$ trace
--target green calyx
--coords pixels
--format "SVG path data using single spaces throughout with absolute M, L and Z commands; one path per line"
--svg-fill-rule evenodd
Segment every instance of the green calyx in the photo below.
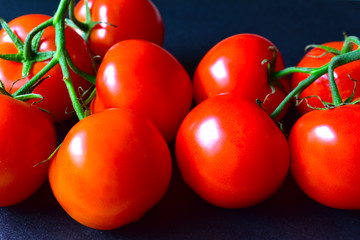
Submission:
M 66 19 L 66 23 L 74 28 L 78 29 L 82 32 L 82 36 L 85 41 L 89 39 L 91 31 L 96 25 L 101 24 L 106 24 L 115 27 L 117 26 L 107 22 L 93 21 L 92 18 L 91 14 L 91 10 L 89 6 L 88 0 L 85 0 L 86 18 L 85 22 L 82 22 L 77 19 L 75 15 L 74 7 L 74 2 L 73 0 L 70 2 L 69 13 L 69 19 Z
M 67 20 L 67 24 L 68 24 L 73 27 L 79 29 L 83 33 L 82 36 L 86 41 L 89 37 L 91 31 L 99 22 L 92 21 L 91 12 L 88 2 L 88 0 L 85 0 L 86 18 L 85 22 L 82 22 L 78 20 L 75 16 L 74 8 L 75 2 L 73 1 L 70 2 L 69 13 L 69 18 L 71 18 Z
M 4 86 L 2 82 L 0 80 L 0 93 L 1 95 L 5 95 L 13 98 L 18 100 L 26 102 L 26 101 L 33 100 L 37 99 L 37 101 L 42 101 L 43 99 L 43 97 L 39 94 L 31 93 L 31 92 L 23 94 L 16 96 L 11 95 L 8 91 L 6 91 Z
M 7 32 L 17 49 L 19 53 L 11 54 L 0 54 L 0 58 L 10 61 L 19 62 L 23 64 L 22 74 L 23 78 L 28 77 L 34 63 L 48 60 L 47 64 L 42 69 L 20 88 L 15 93 L 7 92 L 1 82 L 0 87 L 0 94 L 4 94 L 23 101 L 27 101 L 31 99 L 36 99 L 43 100 L 42 96 L 31 92 L 46 78 L 46 74 L 54 67 L 58 65 L 60 66 L 63 74 L 63 80 L 67 88 L 76 113 L 79 119 L 80 120 L 84 118 L 86 107 L 83 101 L 77 97 L 77 92 L 73 86 L 70 74 L 70 69 L 74 72 L 93 84 L 95 84 L 96 77 L 86 73 L 77 68 L 73 62 L 66 48 L 65 32 L 66 22 L 67 22 L 66 15 L 68 11 L 73 13 L 74 5 L 74 0 L 61 0 L 54 16 L 48 20 L 33 29 L 27 36 L 24 42 L 15 34 L 4 20 L 0 18 L 0 23 L 3 29 Z M 55 39 L 56 51 L 40 52 L 38 51 L 41 39 L 45 29 L 51 26 L 55 28 Z M 97 23 L 93 23 L 95 27 Z
M 13 42 L 17 49 L 19 53 L 11 54 L 0 54 L 0 58 L 10 61 L 19 62 L 23 64 L 22 76 L 27 77 L 34 63 L 47 60 L 54 56 L 54 52 L 38 52 L 39 47 L 41 38 L 43 34 L 45 27 L 50 25 L 51 21 L 47 21 L 39 26 L 39 27 L 30 32 L 25 43 L 15 34 L 4 20 L 0 17 L 0 22 L 2 27 L 7 33 Z
M 320 48 L 326 51 L 326 53 L 331 53 L 335 56 L 325 65 L 318 68 L 312 68 L 290 67 L 280 71 L 276 72 L 272 72 L 272 78 L 280 78 L 287 75 L 298 72 L 305 73 L 309 74 L 309 76 L 298 84 L 298 86 L 291 91 L 279 105 L 270 116 L 273 119 L 275 119 L 289 102 L 295 98 L 296 100 L 300 93 L 320 77 L 324 74 L 328 73 L 330 86 L 333 99 L 332 103 L 324 103 L 325 109 L 332 108 L 349 104 L 355 104 L 359 101 L 352 101 L 355 93 L 356 84 L 356 80 L 352 79 L 355 86 L 352 95 L 343 101 L 340 95 L 335 79 L 334 75 L 334 71 L 336 68 L 348 63 L 355 61 L 360 60 L 360 48 L 353 50 L 353 44 L 360 46 L 360 41 L 358 37 L 352 36 L 345 36 L 345 39 L 343 47 L 341 51 L 326 46 L 320 45 L 309 45 L 309 47 L 313 47 Z M 352 78 L 349 76 L 350 80 Z
M 44 32 L 44 28 L 50 25 L 51 19 L 42 24 L 33 30 L 29 33 L 25 42 L 24 42 L 15 34 L 4 20 L 0 17 L 0 23 L 2 27 L 7 33 L 11 40 L 12 40 L 18 51 L 18 53 L 12 54 L 0 54 L 0 58 L 10 61 L 19 62 L 23 64 L 22 75 L 23 79 L 28 76 L 32 67 L 35 63 L 47 60 L 53 58 L 55 52 L 38 52 L 39 47 L 41 38 Z M 27 101 L 36 99 L 40 102 L 43 98 L 41 95 L 32 93 L 32 92 L 36 86 L 41 83 L 44 79 L 39 78 L 30 85 L 20 93 L 12 94 L 6 91 L 4 86 L 1 81 L 0 88 L 0 94 L 6 95 L 22 101 Z

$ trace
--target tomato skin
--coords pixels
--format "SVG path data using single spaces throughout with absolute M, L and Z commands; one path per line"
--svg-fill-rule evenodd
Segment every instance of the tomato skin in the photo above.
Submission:
M 69 113 L 73 110 L 71 101 L 66 87 L 63 81 L 63 75 L 60 66 L 57 65 L 44 76 L 51 76 L 45 79 L 33 92 L 43 96 L 44 100 L 35 104 L 37 107 L 45 109 L 51 112 L 57 120 L 62 121 L 74 115 Z M 6 90 L 13 93 L 27 82 L 47 64 L 49 60 L 35 63 L 32 68 L 28 77 L 22 79 L 22 64 L 20 63 L 0 59 L 0 78 L 4 85 Z M 72 29 L 67 27 L 65 31 L 66 42 L 66 46 L 71 58 L 79 69 L 90 74 L 94 74 L 91 57 L 89 55 L 85 41 Z M 37 14 L 30 14 L 21 16 L 13 20 L 8 23 L 10 27 L 22 41 L 25 41 L 26 36 L 32 29 L 50 18 L 49 16 Z M 39 48 L 39 52 L 50 51 L 56 51 L 55 38 L 55 32 L 53 27 L 48 27 L 44 33 Z M 18 51 L 5 31 L 2 29 L 0 32 L 0 54 L 18 53 Z M 85 90 L 91 86 L 89 82 L 79 76 L 70 70 L 71 78 L 76 90 L 80 87 Z
M 0 207 L 9 206 L 16 204 L 26 199 L 39 189 L 46 179 L 48 170 L 48 164 L 44 163 L 35 167 L 33 166 L 47 159 L 56 147 L 56 133 L 55 128 L 51 119 L 48 115 L 37 108 L 25 103 L 4 95 L 0 95 L 0 112 L 1 116 L 0 123 L 0 129 L 1 133 L 0 142 L 2 149 L 0 152 Z
M 96 82 L 97 95 L 95 100 L 100 102 L 97 106 L 101 105 L 101 109 L 105 108 L 126 107 L 134 110 L 145 117 L 149 118 L 158 128 L 168 142 L 174 139 L 181 123 L 191 107 L 193 94 L 191 79 L 183 66 L 179 63 L 175 57 L 159 46 L 149 42 L 141 40 L 124 40 L 115 45 L 108 51 L 103 60 L 98 71 Z M 94 111 L 98 112 L 95 104 Z
M 77 221 L 86 226 L 97 229 L 107 230 L 117 228 L 137 220 L 159 201 L 167 190 L 170 181 L 172 168 L 170 155 L 168 147 L 161 135 L 151 122 L 126 109 L 109 109 L 85 118 L 79 122 L 73 127 L 65 138 L 56 156 L 51 162 L 49 172 L 49 179 L 51 187 L 56 198 L 67 213 Z
M 271 46 L 275 48 L 277 52 L 275 71 L 283 70 L 284 66 L 283 60 L 280 53 L 273 44 L 267 39 L 255 34 L 238 34 L 229 37 L 221 41 L 214 46 L 207 52 L 198 65 L 193 78 L 194 94 L 195 101 L 199 103 L 208 98 L 223 93 L 233 93 L 237 95 L 254 101 L 257 99 L 263 101 L 272 91 L 269 84 L 267 64 L 262 64 L 262 61 L 266 59 L 271 61 L 273 58 L 273 52 L 268 48 Z M 285 97 L 289 89 L 289 82 L 287 78 L 279 80 L 284 87 L 284 90 L 276 86 L 275 91 L 263 105 L 264 109 L 268 114 L 272 113 L 279 104 Z M 280 120 L 287 110 L 284 110 L 279 118 Z
M 359 137 L 360 131 L 360 105 L 350 105 L 328 110 L 315 110 L 305 114 L 294 125 L 290 133 L 289 142 L 291 153 L 291 171 L 297 183 L 306 194 L 316 201 L 330 207 L 344 209 L 360 209 L 360 164 L 359 159 L 360 151 L 358 147 L 360 143 Z
M 88 41 L 91 50 L 97 55 L 103 57 L 108 49 L 117 42 L 128 39 L 142 39 L 152 42 L 161 46 L 164 40 L 164 25 L 160 13 L 154 4 L 148 0 L 92 0 L 88 2 L 93 21 L 102 23 L 97 25 L 91 32 Z M 75 9 L 75 15 L 79 20 L 84 22 L 86 19 L 85 0 L 80 0 Z M 107 23 L 113 24 L 111 25 L 105 23 Z
M 284 136 L 269 116 L 256 105 L 248 100 L 237 98 L 229 94 L 224 94 L 207 99 L 195 107 L 184 120 L 179 130 L 175 144 L 176 156 L 179 168 L 186 183 L 201 197 L 210 203 L 220 207 L 229 208 L 247 207 L 262 202 L 276 192 L 283 182 L 288 172 L 289 164 L 289 155 L 288 144 Z
M 90 103 L 89 107 L 90 113 L 94 113 L 103 111 L 105 108 L 102 103 L 102 102 L 98 100 L 96 96 L 95 96 Z
M 351 78 L 356 80 L 360 78 L 360 61 L 355 61 L 336 68 L 334 72 L 335 81 L 338 87 L 339 92 L 342 99 L 345 100 L 352 95 L 355 87 L 355 83 Z M 302 92 L 299 96 L 300 99 L 310 96 L 319 96 L 323 101 L 331 103 L 333 102 L 332 97 L 328 74 L 324 74 Z M 335 55 L 331 53 L 326 53 L 325 50 L 318 48 L 312 48 L 301 60 L 297 66 L 301 67 L 318 68 L 330 62 L 330 61 Z M 306 101 L 302 102 L 296 107 L 301 115 L 313 110 L 313 109 L 307 106 L 309 105 L 316 108 L 324 108 L 324 104 L 316 97 L 307 98 L 308 105 Z M 302 73 L 293 73 L 291 81 L 291 88 L 293 89 L 303 80 L 307 78 L 310 74 Z M 342 41 L 336 41 L 323 44 L 341 51 L 343 44 Z M 356 87 L 354 98 L 360 97 L 360 89 Z

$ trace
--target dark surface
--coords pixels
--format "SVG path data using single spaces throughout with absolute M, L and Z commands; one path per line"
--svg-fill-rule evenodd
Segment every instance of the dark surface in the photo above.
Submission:
M 360 239 L 360 212 L 332 209 L 321 205 L 304 196 L 290 175 L 279 192 L 272 197 L 259 205 L 243 209 L 221 209 L 208 204 L 196 196 L 184 183 L 175 165 L 174 174 L 170 187 L 164 198 L 139 221 L 113 231 L 99 231 L 85 227 L 70 218 L 57 203 L 47 183 L 31 198 L 15 206 L 0 209 L 0 239 L 152 239 L 320 239 Z M 196 66 L 204 54 L 217 42 L 231 35 L 244 32 L 257 33 L 271 40 L 281 51 L 287 66 L 294 66 L 304 53 L 304 48 L 307 44 L 318 43 L 343 39 L 343 31 L 350 35 L 359 35 L 360 27 L 357 23 L 360 9 L 360 2 L 352 1 L 292 1 L 190 0 L 154 0 L 163 17 L 166 29 L 166 37 L 164 47 L 182 62 L 191 76 Z M 56 0 L 39 0 L 25 1 L 1 1 L 0 15 L 8 21 L 22 14 L 35 13 L 53 14 L 58 4 Z M 295 113 L 291 110 L 285 119 L 291 121 L 284 126 L 289 131 Z

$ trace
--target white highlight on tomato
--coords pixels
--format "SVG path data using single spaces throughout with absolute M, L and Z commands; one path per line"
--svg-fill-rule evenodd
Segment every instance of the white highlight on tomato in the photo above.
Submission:
M 227 67 L 228 61 L 226 58 L 222 57 L 223 58 L 220 58 L 211 66 L 210 71 L 216 81 L 219 86 L 227 86 L 229 83 L 229 81 Z
M 220 134 L 218 130 L 218 123 L 215 117 L 211 118 L 210 118 L 201 124 L 201 125 L 196 133 L 196 137 L 198 142 L 205 148 L 209 150 L 210 150 L 216 145 L 219 138 L 220 138 Z
M 73 160 L 77 167 L 81 168 L 82 167 L 84 162 L 83 160 L 84 158 L 83 154 L 84 148 L 83 150 L 82 137 L 80 136 L 75 136 L 69 144 L 70 150 L 73 156 Z
M 316 136 L 322 139 L 327 141 L 331 141 L 335 139 L 336 137 L 333 131 L 329 126 L 324 125 L 322 126 L 316 127 L 314 131 L 315 131 Z

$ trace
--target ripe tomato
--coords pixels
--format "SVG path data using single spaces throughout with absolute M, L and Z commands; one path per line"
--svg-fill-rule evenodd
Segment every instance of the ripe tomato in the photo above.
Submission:
M 228 208 L 235 208 L 251 206 L 264 200 L 277 191 L 288 173 L 289 161 L 289 155 L 288 144 L 283 134 L 273 121 L 254 103 L 242 98 L 238 98 L 228 94 L 224 94 L 207 99 L 194 108 L 186 117 L 180 127 L 175 144 L 176 156 L 179 168 L 186 183 L 200 196 L 205 200 L 217 206 Z
M 68 133 L 55 157 L 50 163 L 49 176 L 50 185 L 56 198 L 67 213 L 77 221 L 91 228 L 108 230 L 116 228 L 137 220 L 158 202 L 166 191 L 171 178 L 172 164 L 168 147 L 158 130 L 151 122 L 139 116 L 127 109 L 110 109 L 90 116 L 78 122 Z
M 128 39 L 141 39 L 153 42 L 159 45 L 162 45 L 164 40 L 164 25 L 160 14 L 157 8 L 151 1 L 147 0 L 88 0 L 90 10 L 93 22 L 103 22 L 95 26 L 92 30 L 89 37 L 88 42 L 90 49 L 97 55 L 103 57 L 108 49 L 117 42 Z M 85 0 L 80 0 L 75 9 L 75 16 L 81 21 L 85 22 L 86 18 Z
M 339 67 L 335 69 L 334 77 L 340 93 L 341 98 L 345 100 L 352 95 L 355 87 L 355 83 L 352 79 L 356 80 L 360 79 L 360 61 L 355 61 Z M 326 102 L 332 103 L 332 97 L 328 74 L 324 74 L 302 92 L 299 96 L 300 99 L 311 96 L 317 96 Z M 330 62 L 330 61 L 335 55 L 320 48 L 313 48 L 303 57 L 297 66 L 301 67 L 318 68 Z M 316 97 L 311 97 L 306 100 L 308 101 L 303 101 L 296 107 L 301 114 L 314 110 L 308 106 L 308 103 L 311 107 L 320 108 L 324 108 L 324 104 Z M 307 78 L 310 74 L 302 73 L 294 73 L 291 80 L 291 88 L 293 89 L 303 80 Z M 331 42 L 323 44 L 323 45 L 331 47 L 341 51 L 343 44 L 342 40 L 336 42 Z M 357 87 L 353 98 L 360 97 L 360 88 Z
M 56 148 L 56 131 L 50 116 L 37 108 L 27 103 L 22 102 L 5 95 L 0 95 L 0 112 L 1 116 L 0 123 L 0 130 L 1 134 L 0 141 L 1 148 L 0 155 L 0 207 L 13 205 L 24 200 L 34 193 L 46 180 L 48 171 L 48 165 L 46 162 L 35 167 L 33 166 L 47 159 Z
M 349 105 L 327 110 L 315 110 L 305 114 L 297 121 L 290 132 L 289 141 L 291 156 L 291 171 L 297 183 L 307 195 L 320 203 L 330 207 L 345 209 L 360 209 L 360 160 L 359 162 L 360 151 L 359 147 L 360 141 L 359 137 L 360 133 L 360 105 Z
M 126 40 L 120 42 L 112 47 L 105 56 L 99 68 L 96 81 L 96 86 L 97 92 L 96 101 L 100 101 L 94 107 L 95 112 L 97 112 L 97 105 L 103 108 L 126 107 L 135 110 L 140 114 L 150 119 L 159 129 L 167 141 L 173 140 L 182 121 L 188 112 L 191 106 L 193 94 L 191 80 L 188 74 L 182 65 L 168 52 L 159 46 L 143 40 Z
M 58 64 L 45 75 L 50 76 L 43 81 L 33 92 L 42 95 L 44 99 L 35 105 L 51 112 L 57 119 L 61 121 L 66 119 L 73 115 L 69 114 L 72 110 L 72 104 L 66 87 L 63 81 L 63 76 L 60 66 Z M 50 60 L 35 63 L 32 68 L 28 77 L 23 78 L 22 73 L 22 63 L 14 62 L 6 60 L 0 59 L 0 79 L 3 83 L 7 91 L 15 92 L 17 90 L 27 82 L 45 66 Z M 67 43 L 66 46 L 71 58 L 79 69 L 90 74 L 94 73 L 92 65 L 92 61 L 87 49 L 85 41 L 71 28 L 66 28 L 65 33 Z M 49 16 L 36 14 L 26 15 L 17 18 L 8 23 L 10 27 L 22 41 L 25 41 L 26 36 L 32 29 L 50 18 Z M 45 31 L 40 42 L 39 52 L 52 51 L 56 51 L 55 38 L 55 32 L 53 27 L 49 27 Z M 0 54 L 18 53 L 18 51 L 13 43 L 4 29 L 0 30 Z M 72 79 L 75 89 L 81 88 L 85 90 L 91 85 L 90 83 L 70 70 Z
M 99 100 L 98 101 L 96 95 L 90 103 L 89 106 L 90 113 L 94 113 L 99 112 L 104 110 L 105 108 Z
M 267 64 L 262 64 L 262 61 L 266 59 L 271 61 L 273 57 L 273 52 L 268 47 L 274 47 L 277 53 L 275 71 L 283 70 L 284 66 L 281 54 L 270 41 L 258 35 L 252 34 L 237 34 L 221 41 L 209 50 L 200 62 L 195 72 L 193 80 L 195 101 L 198 103 L 208 98 L 218 94 L 231 92 L 237 95 L 254 101 L 257 99 L 263 101 L 272 91 L 269 85 L 269 81 Z M 284 88 L 275 86 L 275 93 L 271 94 L 268 99 L 264 102 L 263 107 L 268 114 L 272 113 L 283 99 L 284 99 L 289 88 L 289 83 L 286 77 L 280 81 Z M 278 118 L 280 119 L 286 111 L 285 109 Z

